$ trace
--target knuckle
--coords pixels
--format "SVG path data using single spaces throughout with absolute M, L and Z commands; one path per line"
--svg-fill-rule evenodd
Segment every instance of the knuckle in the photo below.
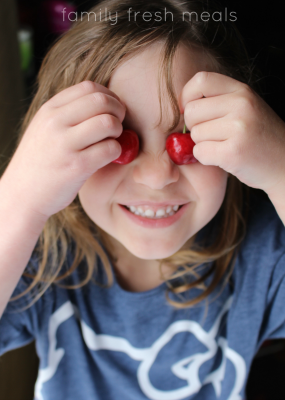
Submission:
M 96 92 L 92 94 L 92 98 L 93 100 L 96 104 L 99 103 L 104 106 L 108 105 L 109 101 L 109 100 L 108 96 L 100 92 Z
M 191 103 L 187 103 L 184 110 L 184 116 L 186 124 L 188 129 L 191 130 L 195 122 L 194 121 L 193 116 L 195 116 L 197 111 L 197 104 L 194 102 L 189 102 Z M 196 104 L 193 104 L 194 103 Z
M 195 80 L 198 85 L 204 84 L 207 81 L 209 74 L 207 71 L 200 71 L 196 73 L 194 77 Z
M 95 87 L 96 87 L 95 83 L 89 80 L 85 81 L 83 81 L 79 83 L 79 87 L 83 90 L 84 94 L 86 92 L 90 92 L 94 91 Z
M 251 87 L 244 83 L 242 89 L 242 90 L 246 96 L 252 96 L 253 94 L 253 89 Z
M 238 119 L 234 119 L 231 123 L 231 125 L 235 132 L 239 134 L 239 135 L 245 132 L 246 130 L 246 124 L 244 120 L 240 118 L 236 118 Z
M 55 130 L 58 126 L 58 117 L 57 113 L 53 111 L 54 112 L 48 112 L 43 122 L 43 127 L 44 125 L 45 130 L 50 130 L 48 131 L 54 132 Z
M 111 115 L 107 114 L 103 114 L 99 116 L 101 117 L 100 118 L 101 122 L 105 128 L 110 129 L 114 129 L 116 125 L 115 120 L 115 118 Z
M 38 111 L 39 113 L 43 113 L 52 108 L 53 108 L 53 107 L 55 100 L 54 101 L 55 96 L 53 96 L 41 105 Z
M 240 97 L 239 96 L 238 103 L 238 108 L 240 112 L 245 113 L 245 112 L 247 113 L 252 110 L 254 106 L 254 102 L 252 96 L 247 94 Z
M 115 139 L 111 139 L 107 141 L 106 151 L 106 155 L 108 155 L 112 154 L 120 149 L 120 145 Z
M 83 152 L 79 152 L 76 157 L 73 157 L 70 161 L 69 165 L 69 169 L 77 173 L 83 173 L 90 169 L 88 158 L 87 158 L 85 153 Z
M 194 113 L 197 109 L 197 103 L 194 101 L 190 101 L 192 102 L 187 103 L 185 107 L 184 113 L 187 118 L 189 119 Z

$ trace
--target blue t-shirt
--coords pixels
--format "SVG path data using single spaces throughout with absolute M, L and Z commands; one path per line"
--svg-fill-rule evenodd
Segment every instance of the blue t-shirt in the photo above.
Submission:
M 39 372 L 35 388 L 35 399 L 40 400 L 66 399 L 71 400 L 143 400 L 147 399 L 164 400 L 194 399 L 199 400 L 245 400 L 245 387 L 252 360 L 264 340 L 285 337 L 285 228 L 269 200 L 257 199 L 252 203 L 246 237 L 242 243 L 231 279 L 224 286 L 220 284 L 207 300 L 189 309 L 174 309 L 165 298 L 166 283 L 148 291 L 135 293 L 124 290 L 115 279 L 113 287 L 105 288 L 90 282 L 80 289 L 69 290 L 53 285 L 33 306 L 22 312 L 13 312 L 13 303 L 9 303 L 0 321 L 0 354 L 36 340 L 36 349 L 40 361 Z M 82 277 L 76 269 L 68 283 L 78 283 Z M 99 261 L 97 280 L 105 281 L 102 266 Z M 185 299 L 195 297 L 201 292 L 197 289 L 183 295 Z M 14 293 L 20 292 L 22 277 Z M 170 298 L 177 300 L 171 293 Z M 73 259 L 69 256 L 68 263 Z

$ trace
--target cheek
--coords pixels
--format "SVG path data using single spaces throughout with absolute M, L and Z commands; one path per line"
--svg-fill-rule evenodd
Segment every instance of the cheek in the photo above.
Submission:
M 226 190 L 227 184 L 228 173 L 218 167 L 210 166 L 205 166 L 198 163 L 196 172 L 191 177 L 190 181 L 195 191 L 198 200 L 201 206 L 205 207 L 208 211 L 213 213 L 218 211 L 224 199 Z
M 121 167 L 115 164 L 110 164 L 100 169 L 89 178 L 83 185 L 79 191 L 78 195 L 83 208 L 90 217 L 100 213 L 109 206 L 112 202 L 115 193 L 121 179 L 121 173 L 120 175 Z

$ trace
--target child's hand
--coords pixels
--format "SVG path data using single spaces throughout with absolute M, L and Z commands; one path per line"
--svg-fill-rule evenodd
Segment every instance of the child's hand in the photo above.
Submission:
M 1 179 L 1 190 L 6 190 L 13 196 L 19 196 L 21 203 L 40 216 L 48 217 L 62 210 L 73 201 L 84 182 L 95 172 L 120 156 L 121 147 L 115 139 L 103 140 L 109 137 L 117 138 L 123 131 L 122 123 L 126 109 L 119 100 L 118 96 L 104 86 L 90 81 L 86 81 L 68 88 L 57 94 L 43 105 L 36 114 L 27 129 L 17 149 Z
M 222 74 L 210 72 L 199 72 L 184 87 L 180 95 L 181 113 L 184 109 L 184 115 L 186 126 L 191 132 L 191 136 L 196 145 L 193 150 L 195 158 L 204 165 L 212 165 L 217 166 L 234 175 L 241 181 L 251 187 L 262 189 L 267 192 L 285 182 L 285 124 L 269 106 L 250 88 L 245 84 Z

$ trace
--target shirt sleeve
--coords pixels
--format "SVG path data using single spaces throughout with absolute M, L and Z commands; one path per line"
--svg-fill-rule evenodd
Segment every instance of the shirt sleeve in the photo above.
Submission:
M 263 321 L 260 333 L 260 343 L 266 340 L 271 339 L 278 339 L 285 338 L 285 252 L 280 257 L 275 266 L 273 270 L 269 284 L 268 292 L 267 297 L 267 303 L 266 308 L 264 314 Z
M 9 351 L 26 345 L 33 341 L 34 337 L 25 319 L 21 313 L 13 315 L 5 312 L 1 318 L 0 323 L 0 356 L 5 353 Z
M 11 350 L 27 345 L 35 339 L 36 322 L 39 306 L 40 308 L 40 300 L 31 306 L 32 298 L 30 292 L 17 300 L 13 301 L 9 301 L 0 319 L 0 356 L 5 353 Z M 30 284 L 32 280 L 23 276 L 22 275 L 11 297 L 13 297 L 23 292 Z
M 42 282 L 37 283 L 32 290 L 28 290 L 33 280 L 32 278 L 22 275 L 11 297 L 14 297 L 26 291 L 28 292 L 14 301 L 9 301 L 0 320 L 0 356 L 6 352 L 26 345 L 33 341 L 43 337 L 48 331 L 48 325 L 50 316 L 61 304 L 69 299 L 66 289 L 58 290 L 52 285 L 46 288 Z M 33 275 L 37 273 L 39 266 L 39 260 L 37 252 L 32 254 L 25 271 Z M 69 251 L 65 261 L 61 271 L 65 273 L 73 259 Z M 39 297 L 38 294 L 44 289 L 44 291 Z

